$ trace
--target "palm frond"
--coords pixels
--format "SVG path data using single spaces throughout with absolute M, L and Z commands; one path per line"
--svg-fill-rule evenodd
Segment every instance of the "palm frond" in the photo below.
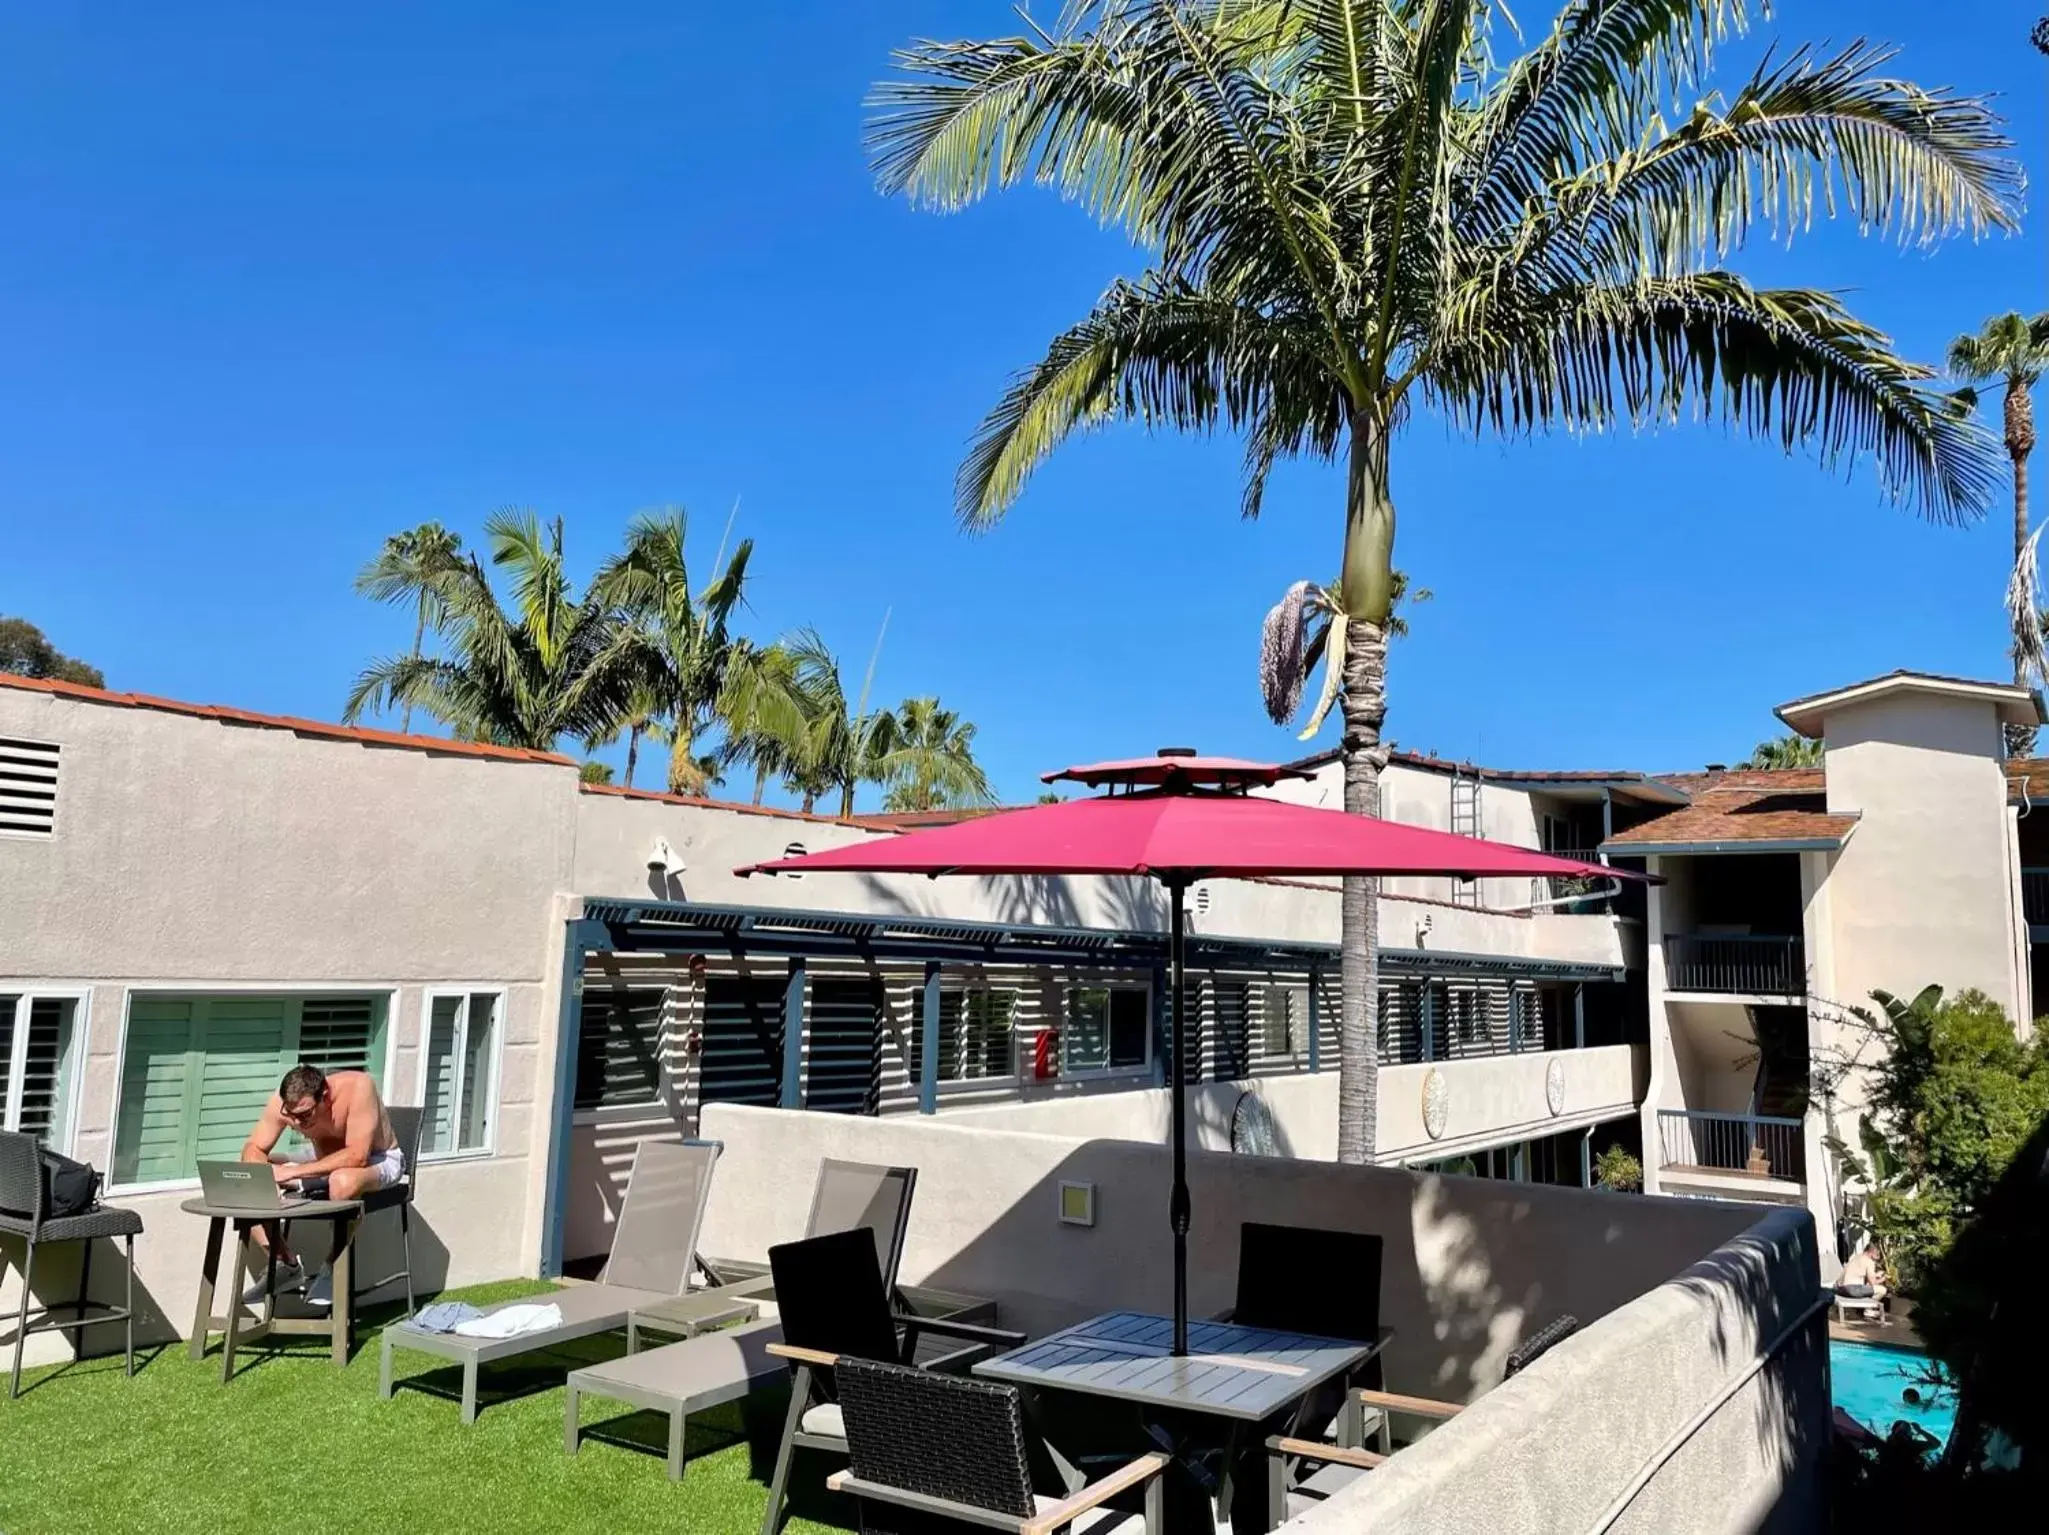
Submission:
M 1699 417 L 1720 419 L 1735 430 L 1814 450 L 1825 465 L 1866 458 L 1875 462 L 1888 493 L 1940 520 L 1962 520 L 1983 511 L 1995 487 L 1999 465 L 1991 437 L 1950 398 L 1927 384 L 1931 371 L 1895 357 L 1886 337 L 1851 317 L 1834 297 L 1807 289 L 1755 290 L 1729 272 L 1591 286 L 1538 296 L 1477 321 L 1476 329 L 1446 344 L 1426 382 L 1440 406 L 1470 426 L 1520 432 L 1551 426 L 1591 429 Z

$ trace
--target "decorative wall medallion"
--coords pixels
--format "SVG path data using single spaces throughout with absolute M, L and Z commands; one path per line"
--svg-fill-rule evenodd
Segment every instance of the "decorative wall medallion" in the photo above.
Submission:
M 1548 1063 L 1545 1080 L 1545 1094 L 1550 1113 L 1556 1115 L 1562 1113 L 1565 1096 L 1565 1076 L 1562 1061 L 1555 1058 Z
M 1422 1107 L 1424 1127 L 1431 1140 L 1441 1138 L 1445 1130 L 1448 1113 L 1448 1086 L 1442 1071 L 1434 1068 L 1425 1077 L 1422 1089 Z

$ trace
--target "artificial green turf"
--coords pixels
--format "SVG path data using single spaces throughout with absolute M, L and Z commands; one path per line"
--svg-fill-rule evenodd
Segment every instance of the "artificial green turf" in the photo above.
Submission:
M 401 1386 L 390 1403 L 377 1400 L 377 1324 L 396 1315 L 380 1310 L 360 1330 L 357 1357 L 336 1371 L 321 1339 L 238 1353 L 236 1378 L 222 1387 L 218 1346 L 195 1365 L 182 1344 L 151 1352 L 133 1380 L 123 1379 L 120 1355 L 28 1373 L 19 1401 L 0 1400 L 0 1527 L 7 1535 L 115 1531 L 240 1535 L 314 1529 L 325 1535 L 404 1531 L 601 1532 L 610 1535 L 740 1535 L 759 1529 L 785 1395 L 692 1417 L 686 1477 L 672 1484 L 664 1472 L 665 1419 L 586 1397 L 583 1416 L 606 1438 L 587 1438 L 576 1458 L 563 1452 L 563 1378 L 575 1365 L 623 1352 L 623 1337 L 600 1338 L 534 1362 L 484 1367 L 479 1420 L 464 1429 L 454 1397 L 460 1374 L 419 1353 L 394 1356 Z M 800 1457 L 795 1479 L 799 1508 L 828 1522 L 791 1518 L 789 1535 L 812 1535 L 852 1525 L 852 1509 L 818 1486 L 824 1467 Z M 537 1282 L 509 1282 L 450 1294 L 481 1303 L 543 1291 Z M 405 1387 L 408 1378 L 436 1388 L 440 1394 Z M 96 1350 L 114 1330 L 101 1329 L 92 1338 Z

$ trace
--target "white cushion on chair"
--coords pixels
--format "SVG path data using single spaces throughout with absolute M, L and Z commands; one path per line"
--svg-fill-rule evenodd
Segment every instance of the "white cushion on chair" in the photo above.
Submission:
M 808 1434 L 845 1438 L 844 1422 L 841 1406 L 837 1403 L 823 1403 L 808 1408 L 799 1420 L 799 1431 Z

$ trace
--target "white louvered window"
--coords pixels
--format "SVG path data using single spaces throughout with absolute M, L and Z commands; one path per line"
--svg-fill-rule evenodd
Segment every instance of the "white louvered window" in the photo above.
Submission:
M 75 996 L 0 993 L 0 1129 L 28 1133 L 53 1150 L 67 1151 L 70 1132 L 69 1107 L 80 1042 L 80 999 Z
M 436 993 L 428 998 L 422 1093 L 424 1120 L 421 1148 L 423 1157 L 487 1152 L 492 1148 L 502 1007 L 502 993 L 477 991 L 456 994 Z
M 0 737 L 0 835 L 43 838 L 51 837 L 55 828 L 60 748 L 55 744 Z

